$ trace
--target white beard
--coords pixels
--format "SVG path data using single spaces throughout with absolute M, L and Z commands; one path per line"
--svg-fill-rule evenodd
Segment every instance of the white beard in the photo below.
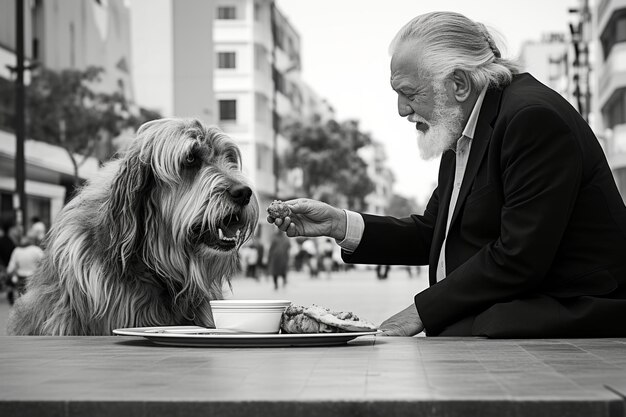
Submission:
M 410 115 L 408 119 L 412 122 L 419 122 L 427 124 L 428 128 L 426 132 L 416 130 L 420 157 L 425 160 L 429 160 L 439 156 L 449 149 L 453 149 L 462 132 L 462 111 L 459 105 L 446 106 L 447 97 L 446 99 L 444 88 L 442 83 L 435 83 L 435 107 L 433 113 L 432 120 L 428 120 L 416 114 Z

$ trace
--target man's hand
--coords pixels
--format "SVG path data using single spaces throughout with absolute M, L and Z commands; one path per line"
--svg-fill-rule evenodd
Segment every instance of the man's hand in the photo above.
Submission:
M 283 219 L 275 218 L 268 216 L 267 221 L 274 224 L 289 237 L 298 237 L 296 236 L 310 237 L 327 236 L 339 240 L 344 240 L 346 231 L 346 216 L 344 211 L 319 201 L 307 199 L 297 199 L 284 202 L 290 207 L 291 214 Z
M 379 326 L 379 330 L 383 331 L 383 336 L 413 336 L 423 331 L 424 330 L 424 326 L 420 318 L 415 305 L 411 304 L 407 308 L 387 319 Z

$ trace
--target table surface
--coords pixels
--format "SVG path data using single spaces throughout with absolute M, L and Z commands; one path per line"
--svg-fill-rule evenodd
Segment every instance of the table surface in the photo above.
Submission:
M 477 338 L 397 338 L 378 336 L 360 337 L 343 346 L 323 347 L 274 347 L 256 348 L 174 347 L 158 345 L 142 338 L 114 336 L 110 337 L 0 337 L 0 416 L 254 416 L 498 416 L 586 416 L 626 417 L 626 339 L 590 339 L 492 340 Z

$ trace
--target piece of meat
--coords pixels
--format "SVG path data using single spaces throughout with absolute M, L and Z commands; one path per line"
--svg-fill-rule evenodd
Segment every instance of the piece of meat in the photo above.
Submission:
M 291 304 L 284 312 L 281 321 L 281 329 L 286 333 L 324 333 L 369 331 L 378 330 L 375 325 L 359 318 L 351 312 L 335 312 L 323 307 L 315 305 L 307 308 Z
M 291 210 L 287 204 L 279 200 L 274 200 L 267 209 L 268 214 L 272 217 L 276 219 L 283 219 L 291 214 Z

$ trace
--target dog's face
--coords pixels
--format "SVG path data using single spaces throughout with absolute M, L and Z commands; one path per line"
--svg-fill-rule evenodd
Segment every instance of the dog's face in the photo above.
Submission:
M 139 255 L 145 264 L 159 275 L 179 284 L 173 286 L 178 293 L 200 286 L 206 291 L 210 281 L 228 278 L 235 272 L 237 265 L 237 250 L 253 233 L 258 220 L 258 202 L 242 173 L 241 153 L 235 143 L 217 128 L 207 127 L 195 120 L 175 119 L 162 119 L 143 124 L 126 152 L 112 186 L 111 216 L 120 224 L 117 240 L 122 243 L 120 253 L 123 262 L 130 263 L 132 255 Z M 220 292 L 215 288 L 212 293 Z

